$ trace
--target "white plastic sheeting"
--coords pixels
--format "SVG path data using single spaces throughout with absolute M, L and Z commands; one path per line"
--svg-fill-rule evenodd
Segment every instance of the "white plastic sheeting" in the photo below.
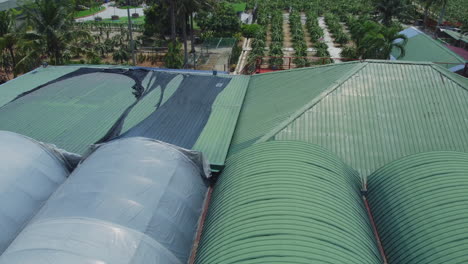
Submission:
M 202 209 L 207 188 L 199 166 L 175 147 L 152 140 L 141 138 L 127 138 L 100 145 L 72 174 L 69 178 L 51 197 L 38 214 L 26 227 L 0 258 L 1 264 L 79 264 L 147 264 L 186 263 L 189 257 Z
M 10 132 L 0 131 L 0 243 L 0 254 L 5 250 L 31 218 L 37 213 L 46 201 L 58 187 L 58 186 L 64 182 L 69 173 L 65 166 L 64 162 L 51 151 L 41 144 L 21 135 Z

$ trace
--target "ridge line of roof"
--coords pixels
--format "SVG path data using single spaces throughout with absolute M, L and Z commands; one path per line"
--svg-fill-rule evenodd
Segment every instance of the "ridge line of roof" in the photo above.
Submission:
M 358 64 L 345 75 L 341 78 L 336 81 L 325 90 L 318 96 L 294 113 L 284 121 L 274 128 L 269 132 L 263 136 L 254 143 L 255 144 L 268 141 L 269 139 L 277 134 L 291 123 L 298 118 L 305 112 L 313 107 L 317 104 L 323 99 L 331 93 L 337 89 L 345 82 L 364 68 L 370 63 L 368 62 L 361 62 L 361 64 Z
M 393 60 L 383 60 L 371 59 L 367 59 L 369 60 L 365 60 L 365 62 L 372 63 L 397 64 L 402 64 L 421 65 L 431 65 L 435 64 L 433 62 L 421 61 L 411 61 Z
M 430 66 L 444 76 L 454 82 L 463 89 L 467 91 L 468 91 L 468 86 L 460 81 L 459 79 L 453 77 L 456 77 L 448 73 L 456 74 L 452 72 L 451 72 L 447 69 L 446 69 L 439 65 L 434 64 Z M 447 71 L 449 72 L 444 72 Z M 465 77 L 460 77 L 463 78 Z
M 323 65 L 314 66 L 299 68 L 290 69 L 286 70 L 282 70 L 271 72 L 263 73 L 255 75 L 252 75 L 252 77 L 255 76 L 261 76 L 277 74 L 285 73 L 290 72 L 296 72 L 300 71 L 313 70 L 319 68 L 332 67 L 341 66 L 339 65 L 355 64 L 364 62 L 364 60 L 355 60 L 357 61 L 344 62 L 337 64 L 334 63 Z
M 431 37 L 425 33 L 421 31 L 420 32 L 423 34 L 418 34 L 423 36 L 431 41 L 441 48 L 444 52 L 453 56 L 457 59 L 463 63 L 466 63 L 466 60 L 451 50 L 447 47 L 443 45 L 436 40 L 435 40 Z M 419 31 L 420 30 L 416 29 L 417 30 Z

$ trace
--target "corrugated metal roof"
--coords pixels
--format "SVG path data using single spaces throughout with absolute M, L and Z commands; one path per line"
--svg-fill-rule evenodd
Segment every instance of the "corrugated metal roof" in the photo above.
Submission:
M 437 62 L 448 63 L 440 65 L 448 69 L 455 67 L 460 64 L 464 64 L 465 60 L 445 46 L 424 33 L 414 28 L 410 28 L 412 31 L 410 32 L 416 31 L 418 34 L 408 33 L 408 30 L 400 32 L 403 34 L 408 35 L 408 41 L 405 47 L 405 56 L 397 60 L 404 61 L 416 61 L 433 62 Z M 396 49 L 392 51 L 392 56 L 396 58 L 400 55 L 399 50 Z
M 429 263 L 433 264 L 454 263 L 468 263 L 468 206 L 468 153 L 446 152 L 430 152 L 407 157 L 387 165 L 370 176 L 368 198 L 373 214 L 389 263 Z
M 468 35 L 464 34 L 459 34 L 461 33 L 457 32 L 451 30 L 443 29 L 442 31 L 446 33 L 453 38 L 457 40 L 462 40 L 464 42 L 468 43 Z
M 301 142 L 285 141 L 274 141 L 255 145 L 229 158 L 226 167 L 215 186 L 195 262 L 202 264 L 241 263 L 381 263 L 380 256 L 360 193 L 361 181 L 357 173 L 326 150 L 320 147 Z
M 19 133 L 43 142 L 54 144 L 68 151 L 83 154 L 89 146 L 102 138 L 111 128 L 128 106 L 137 101 L 130 88 L 135 84 L 132 79 L 118 74 L 98 73 L 88 74 L 85 78 L 75 77 L 52 84 L 46 86 L 5 105 L 0 108 L 0 129 Z M 27 81 L 35 76 L 30 74 L 19 81 Z M 9 85 L 15 86 L 16 80 L 12 80 Z
M 54 144 L 68 151 L 80 153 L 85 152 L 89 145 L 97 142 L 105 136 L 106 140 L 123 135 L 148 136 L 161 140 L 184 147 L 202 151 L 211 163 L 219 170 L 223 165 L 242 104 L 250 76 L 209 75 L 205 74 L 155 71 L 148 75 L 145 70 L 139 69 L 139 75 L 146 74 L 141 86 L 150 91 L 137 102 L 132 92 L 135 80 L 126 76 L 104 72 L 75 76 L 75 71 L 91 68 L 79 66 L 65 66 L 42 68 L 0 86 L 0 103 L 4 104 L 0 109 L 0 129 L 21 133 L 40 141 Z M 115 128 L 115 123 L 122 117 L 122 131 L 107 133 Z M 49 84 L 61 77 L 69 73 L 76 77 Z M 101 66 L 97 71 L 105 71 L 108 67 L 116 71 L 116 67 Z M 19 95 L 28 91 L 32 92 L 12 102 Z M 46 84 L 43 88 L 33 90 L 38 86 Z M 129 108 L 129 115 L 121 115 Z M 117 67 L 121 69 L 132 70 L 127 67 Z M 135 127 L 143 129 L 137 131 Z
M 31 72 L 24 75 L 18 77 L 0 86 L 0 107 L 6 104 L 14 99 L 21 94 L 50 81 L 72 72 L 78 69 L 77 67 L 73 66 L 51 66 L 46 68 L 39 68 Z
M 256 75 L 252 76 L 250 82 L 233 139 L 230 150 L 230 154 L 234 153 L 244 148 L 249 146 L 281 123 L 288 119 L 293 113 L 318 96 L 342 77 L 360 65 L 356 63 L 342 63 L 342 64 L 270 73 Z
M 250 78 L 249 76 L 236 76 L 231 79 L 231 81 L 221 94 L 219 94 L 212 107 L 213 111 L 202 133 L 192 149 L 203 152 L 208 159 L 213 168 L 217 168 L 220 169 L 220 165 L 224 165 L 234 132 L 244 99 Z
M 299 140 L 320 145 L 330 150 L 366 177 L 378 168 L 396 159 L 415 153 L 440 150 L 448 150 L 468 152 L 468 79 L 461 77 L 433 64 L 418 64 L 383 61 L 368 61 L 360 64 L 365 66 L 348 79 L 336 87 L 334 91 L 321 99 L 317 104 L 311 105 L 307 110 L 297 112 L 290 120 L 290 122 L 278 127 L 269 135 L 276 140 Z M 268 134 L 263 140 L 267 140 Z

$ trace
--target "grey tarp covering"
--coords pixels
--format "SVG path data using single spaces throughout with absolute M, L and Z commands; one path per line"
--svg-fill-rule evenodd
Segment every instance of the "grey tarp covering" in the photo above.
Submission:
M 41 144 L 21 135 L 10 132 L 0 131 L 0 239 L 0 254 L 5 250 L 31 218 L 39 211 L 41 207 L 52 194 L 65 180 L 69 173 L 65 166 L 64 162 L 51 151 Z
M 194 162 L 173 146 L 142 138 L 130 138 L 114 141 L 100 146 L 80 164 L 65 183 L 55 192 L 37 215 L 25 228 L 0 258 L 0 263 L 16 264 L 92 264 L 139 264 L 187 263 L 195 235 L 207 188 L 199 169 Z

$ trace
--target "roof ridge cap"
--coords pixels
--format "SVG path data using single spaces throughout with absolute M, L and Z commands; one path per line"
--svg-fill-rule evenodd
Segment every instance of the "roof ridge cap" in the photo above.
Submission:
M 453 74 L 457 74 L 452 72 L 451 72 L 447 69 L 435 64 L 431 65 L 430 65 L 433 69 L 437 71 L 444 76 L 454 82 L 463 89 L 467 91 L 468 91 L 468 85 L 463 83 L 458 79 L 453 77 L 456 77 L 454 76 L 450 76 Z M 464 77 L 460 76 L 462 78 L 466 78 Z M 447 71 L 449 72 L 446 72 Z M 452 74 L 449 74 L 450 73 Z
M 349 71 L 346 75 L 334 82 L 318 96 L 302 107 L 297 111 L 290 116 L 284 121 L 274 128 L 269 132 L 253 143 L 256 144 L 267 141 L 272 137 L 279 133 L 282 130 L 308 110 L 312 108 L 331 93 L 338 89 L 341 85 L 364 68 L 370 63 L 368 62 L 362 62 L 361 64 L 357 64 L 354 68 Z
M 290 72 L 296 72 L 300 71 L 313 70 L 321 68 L 330 67 L 334 67 L 341 66 L 349 64 L 354 64 L 361 63 L 364 61 L 362 60 L 357 60 L 355 61 L 351 61 L 339 63 L 333 63 L 315 66 L 306 67 L 300 68 L 296 68 L 292 69 L 275 71 L 271 72 L 263 73 L 259 74 L 260 76 L 278 74 Z M 257 75 L 252 75 L 255 76 L 259 76 Z

